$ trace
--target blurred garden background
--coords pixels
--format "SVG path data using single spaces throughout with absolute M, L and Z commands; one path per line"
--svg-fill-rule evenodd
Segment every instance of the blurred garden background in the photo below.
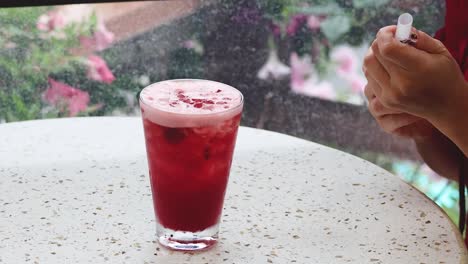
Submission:
M 0 8 L 0 123 L 49 118 L 110 115 L 119 116 L 139 116 L 138 93 L 146 85 L 160 80 L 178 78 L 201 78 L 217 80 L 237 87 L 244 93 L 246 100 L 243 125 L 281 132 L 311 140 L 360 156 L 388 170 L 414 186 L 433 200 L 457 223 L 458 219 L 458 185 L 437 175 L 421 162 L 411 142 L 384 134 L 377 127 L 367 111 L 362 91 L 366 81 L 361 70 L 362 60 L 378 29 L 389 24 L 395 24 L 400 13 L 409 12 L 414 16 L 414 27 L 432 34 L 444 23 L 444 1 L 440 0 L 210 0 L 188 1 L 160 1 L 9 8 Z

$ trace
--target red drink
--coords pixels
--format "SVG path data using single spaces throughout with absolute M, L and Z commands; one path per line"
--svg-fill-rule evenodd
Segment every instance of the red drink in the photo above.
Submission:
M 144 89 L 140 95 L 151 183 L 155 211 L 158 222 L 158 239 L 164 246 L 181 250 L 193 250 L 205 248 L 216 242 L 219 222 L 231 165 L 232 157 L 242 110 L 242 95 L 236 89 L 220 83 L 203 80 L 172 80 L 154 84 Z
M 175 230 L 181 230 L 195 232 L 200 231 L 217 224 L 222 209 L 225 190 L 227 184 L 240 114 L 226 121 L 226 132 L 218 133 L 219 127 L 185 128 L 173 128 L 162 126 L 145 119 L 144 124 L 149 162 L 156 212 L 159 222 L 163 226 Z

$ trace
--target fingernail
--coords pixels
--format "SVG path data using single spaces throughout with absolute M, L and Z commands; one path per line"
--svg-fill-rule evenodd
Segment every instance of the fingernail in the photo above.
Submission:
M 409 39 L 404 40 L 400 41 L 401 43 L 406 44 L 413 46 L 415 46 L 418 39 L 418 36 L 417 31 L 413 30 L 412 31 L 410 35 Z
M 412 46 L 415 46 L 417 42 L 418 38 L 418 35 L 414 32 L 412 32 L 410 36 L 410 39 L 408 40 L 408 44 Z

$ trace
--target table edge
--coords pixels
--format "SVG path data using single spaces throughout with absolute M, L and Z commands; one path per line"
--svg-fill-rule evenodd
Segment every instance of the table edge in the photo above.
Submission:
M 432 200 L 426 195 L 421 191 L 399 177 L 377 165 L 353 154 L 318 143 L 297 137 L 290 135 L 268 130 L 245 126 L 241 126 L 241 128 L 254 131 L 261 131 L 262 133 L 266 133 L 284 136 L 289 137 L 292 139 L 302 141 L 311 144 L 319 146 L 323 148 L 339 152 L 343 154 L 348 155 L 366 162 L 390 175 L 397 178 L 404 183 L 421 194 L 421 195 L 431 203 L 446 217 L 450 224 L 453 233 L 454 233 L 459 246 L 462 250 L 461 255 L 461 260 L 460 264 L 468 263 L 468 250 L 465 244 L 462 236 L 454 222 L 450 220 L 450 219 L 446 212 Z M 136 120 L 142 118 L 138 116 L 92 116 L 90 117 L 74 117 L 58 118 L 40 119 L 12 122 L 0 124 L 0 129 L 5 126 L 11 126 L 32 123 L 47 121 L 67 121 L 79 119 L 79 120 L 94 119 L 103 119 L 126 120 L 124 119 L 132 120 Z

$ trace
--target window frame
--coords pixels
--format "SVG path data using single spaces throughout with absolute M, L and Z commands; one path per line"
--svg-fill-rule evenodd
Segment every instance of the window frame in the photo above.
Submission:
M 119 1 L 111 0 L 34 0 L 2 0 L 4 1 L 0 1 L 0 8 L 16 7 L 39 6 L 59 5 L 74 4 L 97 3 L 120 2 L 132 2 L 147 1 L 151 1 L 149 0 L 117 0 Z

